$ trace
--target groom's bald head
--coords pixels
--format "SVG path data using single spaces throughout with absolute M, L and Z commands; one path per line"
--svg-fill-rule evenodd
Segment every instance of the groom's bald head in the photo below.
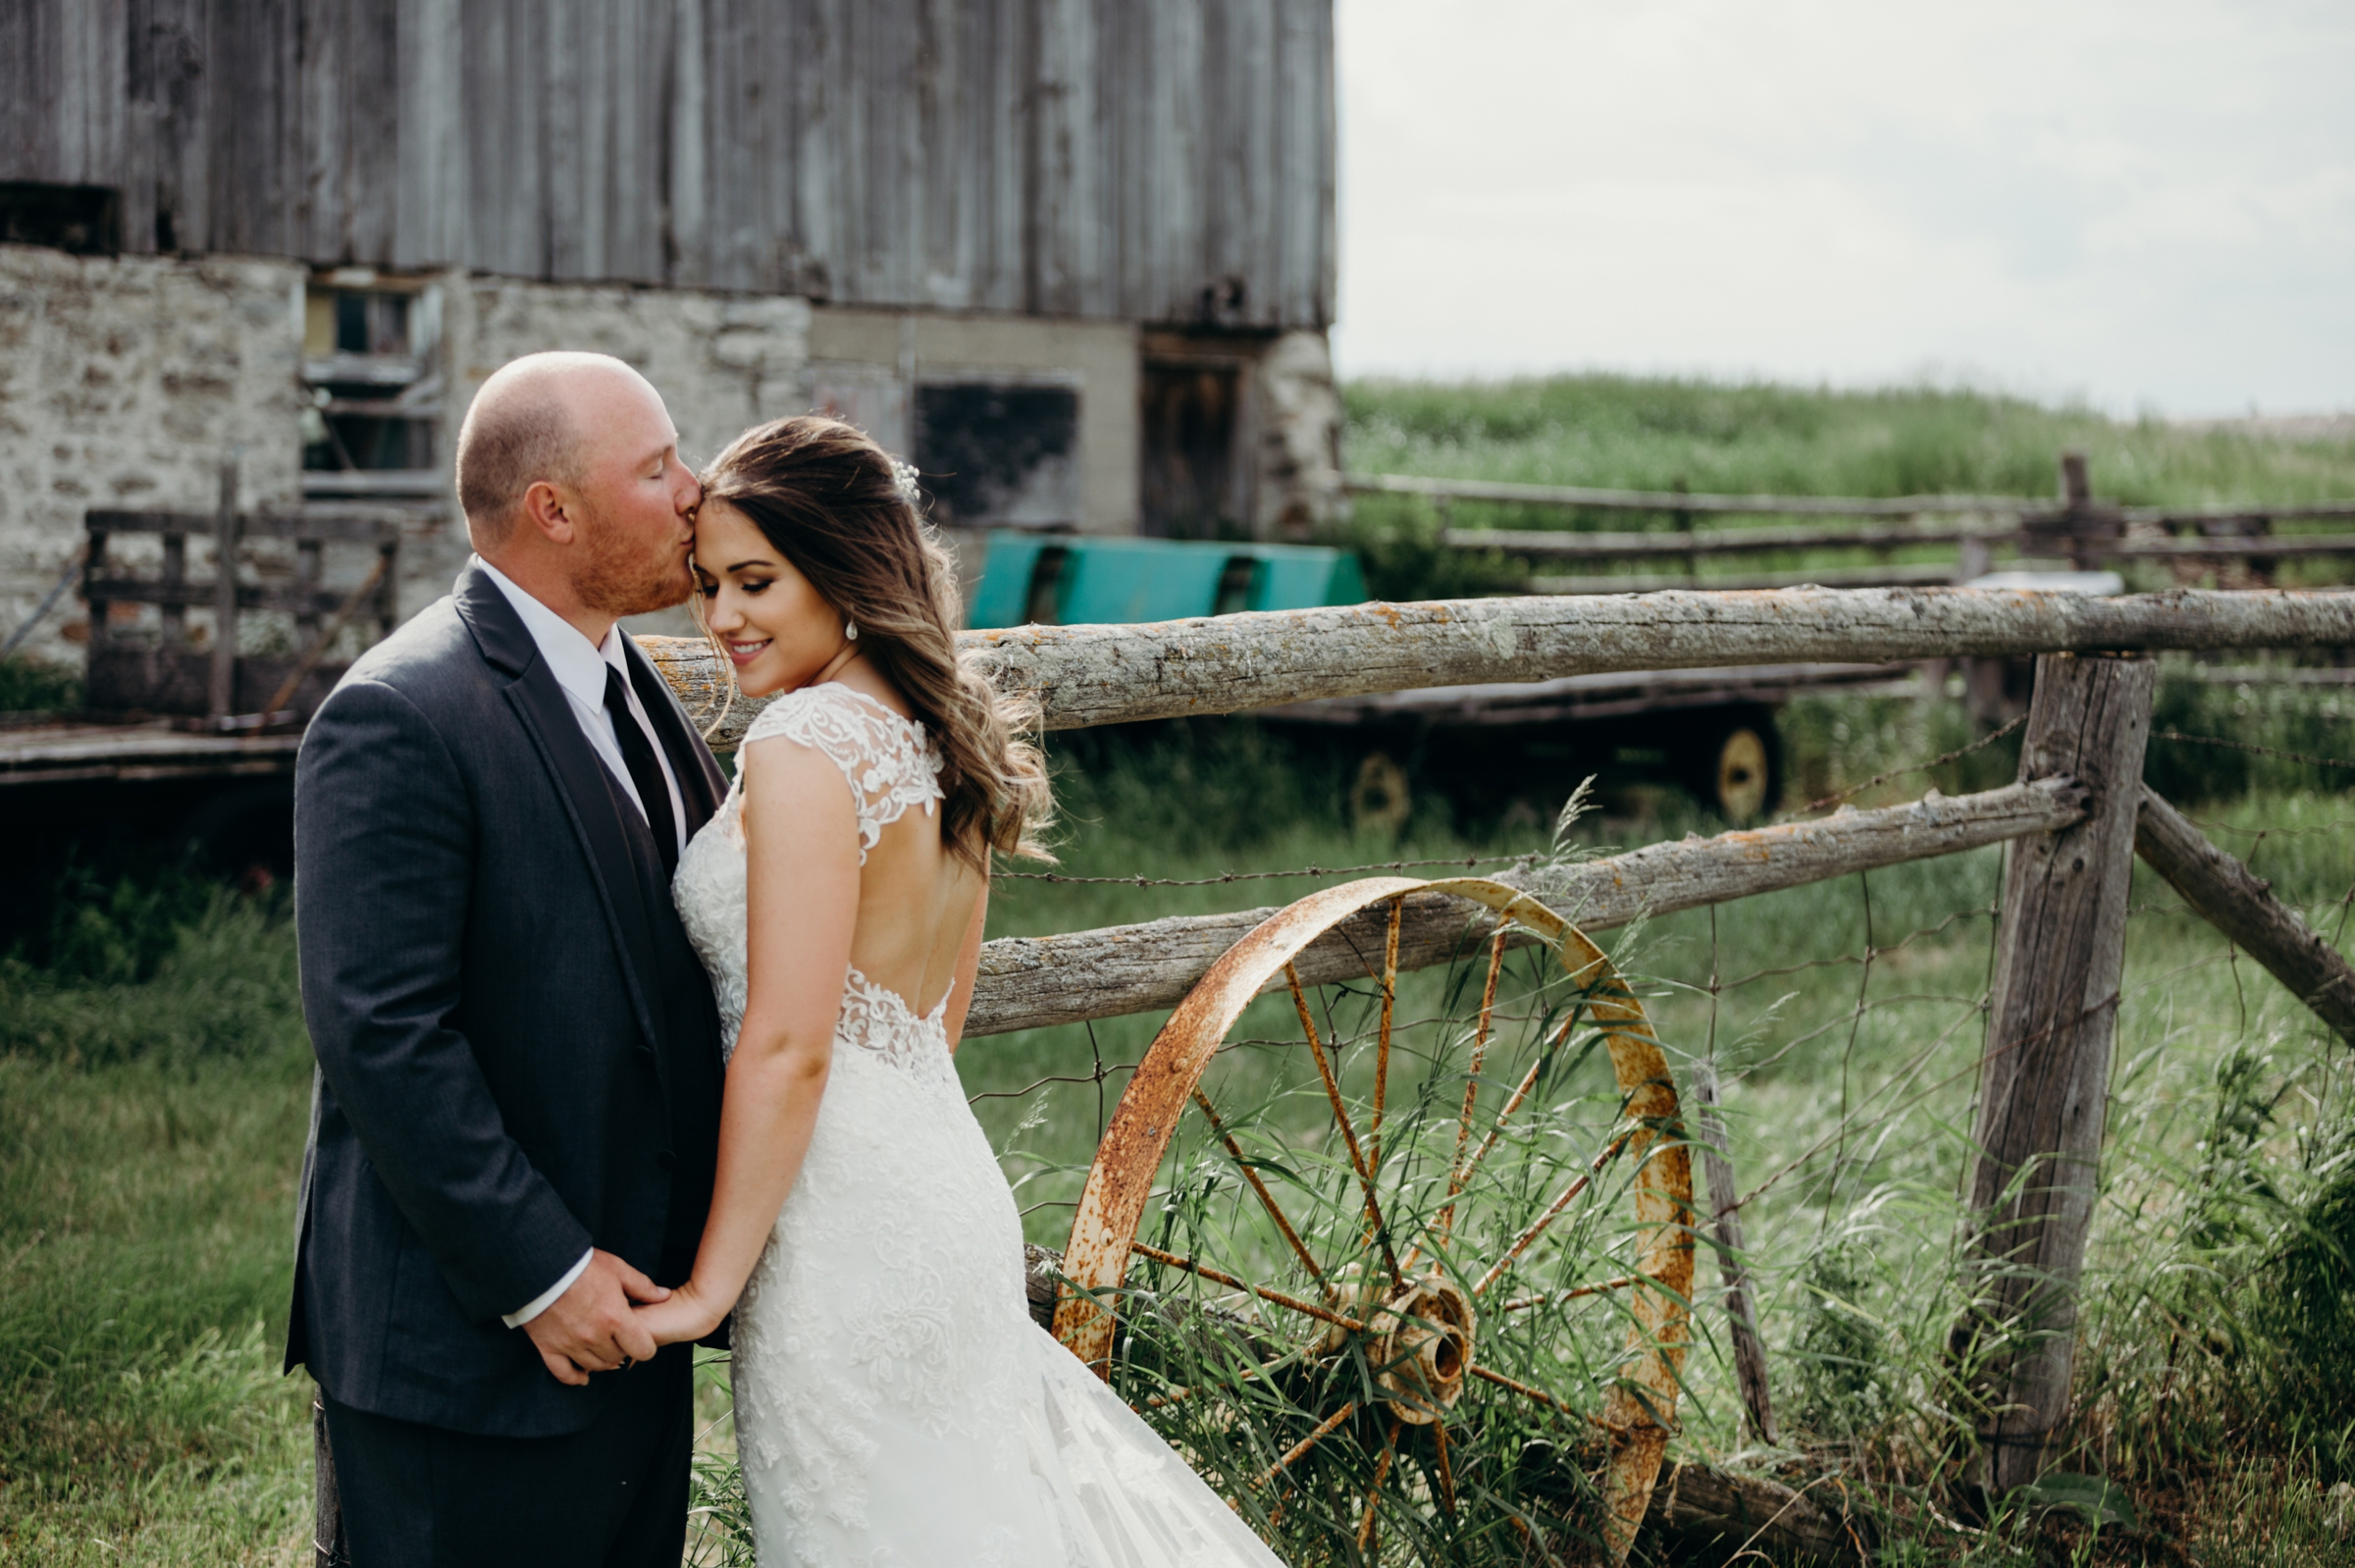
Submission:
M 526 355 L 499 368 L 479 389 L 461 427 L 456 456 L 457 492 L 472 543 L 486 556 L 498 550 L 515 529 L 527 490 L 541 481 L 578 490 L 589 468 L 587 405 L 617 392 L 659 398 L 640 374 L 619 359 L 592 352 L 556 351 Z

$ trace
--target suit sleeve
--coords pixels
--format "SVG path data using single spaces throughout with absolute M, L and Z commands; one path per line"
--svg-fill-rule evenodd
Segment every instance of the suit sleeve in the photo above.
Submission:
M 297 761 L 295 818 L 295 901 L 303 1008 L 318 1063 L 371 1164 L 468 1313 L 495 1320 L 533 1300 L 591 1249 L 592 1236 L 507 1132 L 470 1041 L 447 1022 L 459 1003 L 476 825 L 470 791 L 446 748 L 421 711 L 391 687 L 363 680 L 339 687 L 310 725 Z

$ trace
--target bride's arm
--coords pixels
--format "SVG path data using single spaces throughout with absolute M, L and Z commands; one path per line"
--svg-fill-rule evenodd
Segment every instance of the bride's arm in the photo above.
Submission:
M 748 1006 L 726 1075 L 713 1197 L 691 1279 L 663 1303 L 641 1314 L 656 1339 L 665 1343 L 706 1336 L 732 1308 L 759 1258 L 809 1148 L 828 1071 L 858 913 L 861 881 L 858 824 L 846 782 L 834 763 L 817 752 L 781 739 L 754 743 L 759 766 L 747 769 L 743 821 L 748 850 Z
M 989 886 L 985 869 L 984 879 L 960 949 L 956 967 L 954 983 L 944 1023 L 952 1055 L 961 1043 L 963 1028 L 972 1001 L 987 914 Z

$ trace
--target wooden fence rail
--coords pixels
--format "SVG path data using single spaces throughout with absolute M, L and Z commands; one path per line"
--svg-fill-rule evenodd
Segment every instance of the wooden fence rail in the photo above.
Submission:
M 1415 496 L 1446 503 L 1461 500 L 1511 503 L 1579 510 L 1609 510 L 1722 515 L 1768 515 L 1883 518 L 2004 516 L 2029 523 L 2056 523 L 2069 515 L 2069 507 L 2049 497 L 1987 497 L 1945 495 L 1897 497 L 1857 497 L 1697 494 L 1434 479 L 1418 475 L 1346 475 L 1343 487 L 1352 493 Z M 2109 507 L 2126 522 L 2177 527 L 2262 517 L 2276 521 L 2355 518 L 2355 499 L 2281 504 L 2240 504 L 2200 507 Z M 1829 535 L 1832 543 L 1847 536 Z
M 1608 858 L 1508 871 L 1496 879 L 1519 886 L 1589 932 L 1620 927 L 1643 915 L 1669 914 L 2054 830 L 2078 819 L 2081 793 L 2067 779 L 2043 779 L 1951 799 L 1932 794 L 1907 806 L 1842 812 L 1818 820 L 1662 844 Z M 1277 910 L 1271 907 L 1211 915 L 1182 916 L 1049 936 L 1000 938 L 985 944 L 966 1031 L 968 1037 L 1174 1007 L 1216 959 Z M 1493 924 L 1457 899 L 1410 897 L 1398 946 L 1402 970 L 1445 963 Z M 1304 985 L 1363 978 L 1367 952 L 1381 952 L 1386 934 L 1380 919 L 1364 915 L 1309 947 L 1295 963 Z
M 960 634 L 961 646 L 1001 689 L 1034 696 L 1049 730 L 1179 716 L 1227 713 L 1315 699 L 1479 683 L 1522 683 L 1592 673 L 1806 662 L 1849 663 L 2062 652 L 2320 648 L 2355 646 L 2355 593 L 2188 590 L 2109 599 L 1999 590 L 1788 590 L 1742 593 L 1669 592 L 1641 596 L 1477 599 L 1240 614 L 1139 625 L 1037 626 Z M 701 639 L 648 639 L 641 640 L 695 713 L 718 720 L 713 746 L 732 748 L 761 705 L 730 698 L 725 665 Z

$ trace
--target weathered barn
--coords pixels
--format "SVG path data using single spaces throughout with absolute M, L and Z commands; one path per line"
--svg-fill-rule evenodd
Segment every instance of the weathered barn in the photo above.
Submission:
M 1329 0 L 15 0 L 0 9 L 0 636 L 20 623 L 72 559 L 88 507 L 210 510 L 222 452 L 240 449 L 240 506 L 269 512 L 330 497 L 406 499 L 419 507 L 400 560 L 403 610 L 442 592 L 465 546 L 447 498 L 448 453 L 472 389 L 499 363 L 536 347 L 602 347 L 634 361 L 663 390 L 694 459 L 756 420 L 816 407 L 850 416 L 925 469 L 945 522 L 1167 534 L 1295 534 L 1338 506 L 1336 403 L 1324 340 L 1334 298 L 1334 85 Z M 69 606 L 28 645 L 60 657 L 88 631 Z

